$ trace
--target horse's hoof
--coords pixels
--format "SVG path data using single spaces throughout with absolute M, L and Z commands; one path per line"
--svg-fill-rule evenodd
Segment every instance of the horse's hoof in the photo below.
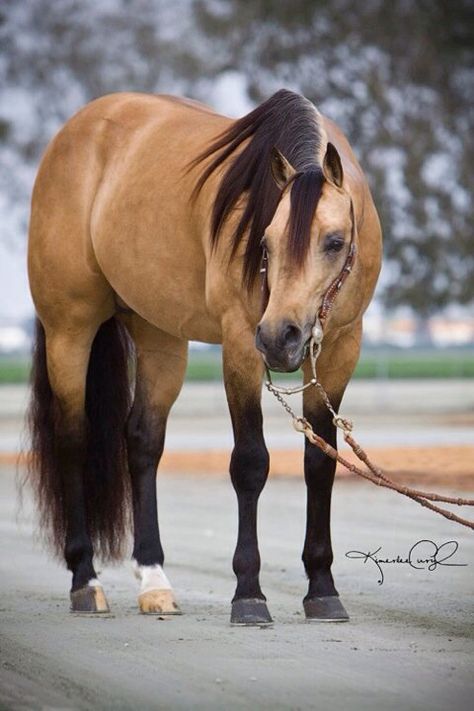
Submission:
M 181 615 L 182 613 L 176 601 L 172 590 L 168 589 L 155 589 L 141 593 L 138 598 L 140 613 L 145 614 L 174 615 Z
M 230 625 L 243 626 L 268 626 L 273 624 L 273 620 L 270 614 L 265 601 L 257 598 L 245 598 L 235 600 L 232 604 Z
M 341 602 L 338 596 L 326 596 L 324 597 L 317 597 L 306 600 L 303 603 L 306 619 L 311 622 L 344 622 L 349 620 L 349 616 Z
M 110 612 L 109 606 L 105 595 L 102 586 L 93 586 L 87 585 L 70 593 L 71 605 L 71 612 L 86 613 L 106 613 Z

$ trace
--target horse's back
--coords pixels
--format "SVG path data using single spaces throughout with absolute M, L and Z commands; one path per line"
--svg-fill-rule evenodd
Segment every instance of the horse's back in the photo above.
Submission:
M 63 304 L 68 308 L 67 293 L 72 295 L 71 301 L 106 304 L 104 310 L 111 309 L 114 296 L 110 281 L 113 263 L 118 262 L 124 243 L 128 254 L 134 248 L 132 242 L 140 242 L 140 226 L 149 219 L 156 224 L 159 216 L 153 212 L 153 205 L 162 212 L 179 198 L 178 182 L 185 181 L 184 168 L 206 140 L 216 132 L 224 119 L 197 102 L 170 97 L 129 93 L 120 93 L 102 97 L 88 104 L 69 120 L 50 143 L 43 157 L 35 184 L 32 202 L 29 242 L 29 266 L 31 290 L 39 314 L 55 312 L 55 318 L 61 319 L 65 316 L 56 305 Z
M 48 147 L 42 162 L 34 190 L 30 231 L 29 262 L 31 288 L 40 317 L 45 311 L 60 319 L 64 317 L 64 310 L 99 304 L 107 317 L 114 308 L 116 295 L 144 318 L 160 328 L 177 336 L 213 342 L 221 338 L 216 316 L 209 314 L 209 218 L 217 173 L 195 203 L 191 197 L 203 165 L 196 170 L 189 170 L 190 164 L 232 121 L 191 99 L 120 92 L 92 101 L 68 121 Z M 380 265 L 380 225 L 365 177 L 346 138 L 334 123 L 323 117 L 327 138 L 336 145 L 343 161 L 346 184 L 353 200 L 361 245 L 360 257 L 367 270 L 367 300 L 371 293 Z M 219 301 L 223 293 L 219 280 Z

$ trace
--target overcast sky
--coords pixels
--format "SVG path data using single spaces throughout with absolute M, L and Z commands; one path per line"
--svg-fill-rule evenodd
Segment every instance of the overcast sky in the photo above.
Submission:
M 6 245 L 0 244 L 0 318 L 5 317 L 13 318 L 19 320 L 32 315 L 33 307 L 29 291 L 26 266 L 26 246 L 22 248 L 20 245 L 14 248 L 10 248 Z

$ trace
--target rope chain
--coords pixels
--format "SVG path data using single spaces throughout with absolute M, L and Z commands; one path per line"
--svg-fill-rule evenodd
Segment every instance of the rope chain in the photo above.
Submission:
M 474 522 L 456 515 L 450 511 L 430 503 L 434 501 L 454 504 L 460 506 L 474 506 L 474 499 L 464 499 L 457 497 L 450 497 L 435 493 L 422 491 L 398 484 L 389 479 L 381 469 L 371 462 L 368 456 L 352 435 L 353 425 L 352 421 L 337 414 L 333 407 L 325 390 L 318 378 L 316 368 L 316 362 L 321 351 L 321 345 L 323 333 L 321 325 L 318 321 L 313 329 L 309 347 L 309 353 L 312 372 L 312 379 L 304 385 L 291 388 L 273 385 L 270 370 L 266 367 L 267 378 L 265 385 L 268 391 L 272 393 L 293 420 L 293 425 L 296 431 L 302 433 L 310 443 L 316 446 L 332 459 L 339 463 L 352 473 L 356 474 L 379 486 L 398 492 L 450 520 L 474 530 Z M 291 395 L 302 392 L 311 387 L 316 387 L 325 405 L 333 417 L 333 424 L 343 431 L 344 439 L 357 457 L 361 461 L 366 465 L 367 470 L 362 469 L 344 458 L 328 443 L 314 431 L 312 426 L 305 417 L 297 415 L 293 409 L 285 399 L 283 395 Z

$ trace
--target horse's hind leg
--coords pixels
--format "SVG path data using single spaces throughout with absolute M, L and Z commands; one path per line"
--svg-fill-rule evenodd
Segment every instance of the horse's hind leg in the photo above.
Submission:
M 136 315 L 130 319 L 129 328 L 137 350 L 137 374 L 135 396 L 127 427 L 128 456 L 132 487 L 134 522 L 134 542 L 133 555 L 136 575 L 140 581 L 139 608 L 142 613 L 159 614 L 180 614 L 169 580 L 163 571 L 164 555 L 161 543 L 158 523 L 156 489 L 156 472 L 163 451 L 167 418 L 172 405 L 179 393 L 184 379 L 187 360 L 187 342 L 168 335 L 151 326 Z
M 70 328 L 46 329 L 47 369 L 56 407 L 55 430 L 49 434 L 54 437 L 56 461 L 54 467 L 57 473 L 56 487 L 60 486 L 63 510 L 61 514 L 65 538 L 64 555 L 68 568 L 72 571 L 71 610 L 79 612 L 108 612 L 108 604 L 93 566 L 93 547 L 88 529 L 83 475 L 86 458 L 87 436 L 85 410 L 86 379 L 90 353 L 98 324 L 91 323 L 76 330 Z
M 231 321 L 224 333 L 223 352 L 224 378 L 228 403 L 231 415 L 235 444 L 230 463 L 230 475 L 238 500 L 238 538 L 233 560 L 233 568 L 237 578 L 237 586 L 232 603 L 231 623 L 239 625 L 263 625 L 273 623 L 259 584 L 260 559 L 257 537 L 257 511 L 258 499 L 266 481 L 269 468 L 269 458 L 263 437 L 261 403 L 262 361 L 255 348 L 251 331 L 243 332 L 242 322 Z

